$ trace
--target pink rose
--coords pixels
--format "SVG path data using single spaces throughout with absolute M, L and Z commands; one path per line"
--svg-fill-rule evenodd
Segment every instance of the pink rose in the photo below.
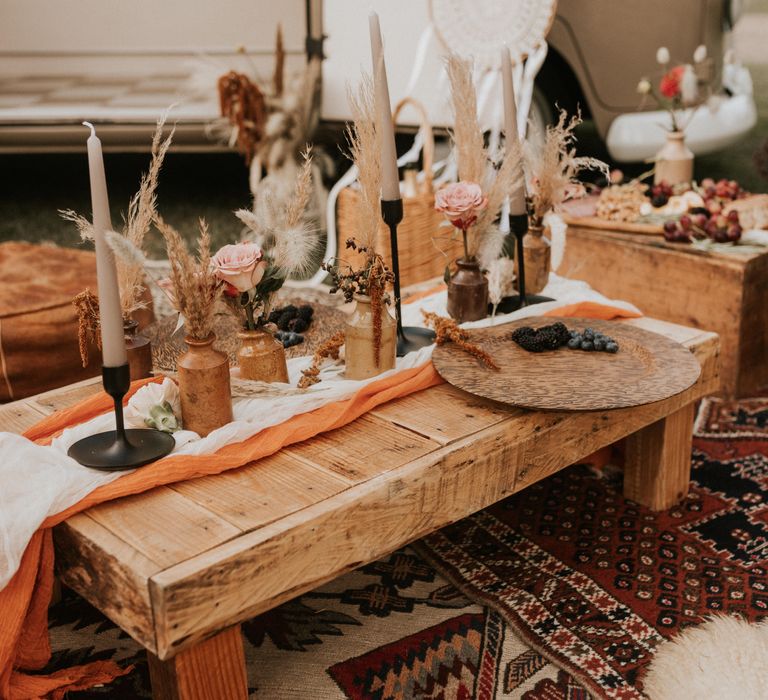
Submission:
M 446 186 L 438 191 L 435 196 L 435 209 L 444 214 L 453 225 L 464 230 L 470 226 L 476 221 L 478 212 L 486 208 L 488 200 L 483 194 L 481 187 L 477 184 L 472 182 L 461 181 Z
M 231 285 L 240 292 L 246 292 L 258 285 L 262 278 L 267 267 L 267 261 L 263 259 L 263 252 L 256 243 L 243 242 L 245 243 L 225 245 L 215 255 L 212 260 L 216 276 L 222 281 Z

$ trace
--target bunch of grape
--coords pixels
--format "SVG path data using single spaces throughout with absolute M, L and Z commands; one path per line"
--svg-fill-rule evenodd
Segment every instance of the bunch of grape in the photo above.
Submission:
M 738 182 L 734 180 L 721 179 L 716 182 L 711 178 L 706 178 L 701 181 L 699 188 L 699 193 L 704 200 L 705 206 L 711 215 L 719 215 L 728 204 L 747 195 L 746 191 L 742 189 Z
M 690 243 L 694 238 L 699 240 L 707 238 L 719 243 L 735 243 L 740 239 L 742 231 L 739 221 L 738 212 L 732 210 L 726 215 L 721 214 L 713 215 L 705 208 L 694 208 L 688 214 L 684 215 L 677 221 L 669 221 L 664 224 L 664 236 L 666 241 Z
M 650 198 L 652 206 L 655 208 L 664 207 L 668 202 L 670 197 L 674 194 L 672 186 L 664 181 L 650 186 L 649 185 L 646 195 Z

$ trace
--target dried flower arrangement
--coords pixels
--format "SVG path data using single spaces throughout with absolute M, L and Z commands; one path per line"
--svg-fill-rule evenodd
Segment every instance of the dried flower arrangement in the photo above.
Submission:
M 574 129 L 581 123 L 580 113 L 569 118 L 565 110 L 561 110 L 557 124 L 548 126 L 545 134 L 543 146 L 539 152 L 532 147 L 526 148 L 526 169 L 530 178 L 529 195 L 529 215 L 532 226 L 543 226 L 543 220 L 546 214 L 552 211 L 558 211 L 566 200 L 582 193 L 584 187 L 577 181 L 577 176 L 580 171 L 588 169 L 601 170 L 608 179 L 610 174 L 608 165 L 596 158 L 577 156 L 574 145 L 575 139 Z
M 468 331 L 461 329 L 454 319 L 442 317 L 435 313 L 422 310 L 422 314 L 427 324 L 432 326 L 436 334 L 435 342 L 439 345 L 452 342 L 462 350 L 477 358 L 491 369 L 499 370 L 498 366 L 490 355 L 476 344 L 469 342 L 469 335 Z
M 179 232 L 156 214 L 153 220 L 156 227 L 164 238 L 171 267 L 169 280 L 166 284 L 173 307 L 183 319 L 187 335 L 196 340 L 206 340 L 213 332 L 213 323 L 216 304 L 222 293 L 223 286 L 213 269 L 208 226 L 203 218 L 199 219 L 199 236 L 196 256 L 191 253 Z
M 346 240 L 346 248 L 357 252 L 362 260 L 362 267 L 354 267 L 340 258 L 324 262 L 323 268 L 330 274 L 332 281 L 331 293 L 341 291 L 347 301 L 351 301 L 356 293 L 370 297 L 374 326 L 374 359 L 378 367 L 381 344 L 381 314 L 384 307 L 392 302 L 386 286 L 394 281 L 393 275 L 375 248 L 380 217 L 381 170 L 380 157 L 380 136 L 375 115 L 374 94 L 372 81 L 369 76 L 364 75 L 357 92 L 347 91 L 354 122 L 347 127 L 347 135 L 350 146 L 350 157 L 357 167 L 360 190 L 357 200 L 359 229 L 357 237 Z
M 261 218 L 249 210 L 237 210 L 236 215 L 259 242 L 249 241 L 222 247 L 212 259 L 213 271 L 224 286 L 224 299 L 230 308 L 240 319 L 244 330 L 255 330 L 266 323 L 270 313 L 274 296 L 290 275 L 305 274 L 311 264 L 319 241 L 317 231 L 307 225 L 304 215 L 312 189 L 312 162 L 311 153 L 308 148 L 303 154 L 304 162 L 296 180 L 293 194 L 284 207 L 279 200 L 267 199 L 271 214 L 268 218 Z
M 520 184 L 519 153 L 509 151 L 498 165 L 501 154 L 491 153 L 485 145 L 484 135 L 478 119 L 476 90 L 472 78 L 472 61 L 452 55 L 447 58 L 446 66 L 450 84 L 454 121 L 452 137 L 460 181 L 436 192 L 435 209 L 445 214 L 450 223 L 462 232 L 466 260 L 479 260 L 486 265 L 501 254 L 504 237 L 494 223 L 508 194 Z
M 652 82 L 647 78 L 642 78 L 638 84 L 637 91 L 642 96 L 641 109 L 645 106 L 647 98 L 653 99 L 660 108 L 666 110 L 670 117 L 670 130 L 674 132 L 684 131 L 698 108 L 713 92 L 713 79 L 705 80 L 701 79 L 694 65 L 703 64 L 707 57 L 706 45 L 699 45 L 693 53 L 693 63 L 683 63 L 672 66 L 670 52 L 666 47 L 660 47 L 657 51 L 656 58 L 663 71 L 658 86 L 658 93 L 654 88 Z M 686 113 L 684 108 L 694 108 Z

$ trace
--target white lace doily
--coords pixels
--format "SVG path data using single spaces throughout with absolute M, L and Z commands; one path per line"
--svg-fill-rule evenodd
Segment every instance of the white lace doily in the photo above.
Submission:
M 551 26 L 556 10 L 557 0 L 430 0 L 430 13 L 438 36 L 448 50 L 464 56 L 472 56 L 479 67 L 498 69 L 500 48 L 508 46 L 513 57 L 525 57 L 544 40 Z

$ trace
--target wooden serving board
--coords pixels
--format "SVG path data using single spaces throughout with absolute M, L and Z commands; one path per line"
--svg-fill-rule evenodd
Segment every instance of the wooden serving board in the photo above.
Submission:
M 523 408 L 563 411 L 585 411 L 632 407 L 663 400 L 682 392 L 695 383 L 701 371 L 699 363 L 691 352 L 680 344 L 655 333 L 621 323 L 588 319 L 534 317 L 519 320 L 491 328 L 472 330 L 470 339 L 489 353 L 501 369 L 489 369 L 478 360 L 450 343 L 435 347 L 432 359 L 439 374 L 449 383 L 472 394 Z M 537 353 L 527 352 L 510 339 L 511 332 L 518 326 L 541 327 L 561 320 L 568 328 L 581 330 L 590 327 L 614 338 L 620 345 L 618 353 L 575 351 L 567 348 Z
M 663 227 L 657 224 L 646 223 L 626 222 L 612 221 L 593 216 L 578 217 L 564 216 L 563 218 L 566 224 L 570 226 L 578 226 L 622 233 L 631 233 L 658 236 L 663 236 L 664 232 Z

